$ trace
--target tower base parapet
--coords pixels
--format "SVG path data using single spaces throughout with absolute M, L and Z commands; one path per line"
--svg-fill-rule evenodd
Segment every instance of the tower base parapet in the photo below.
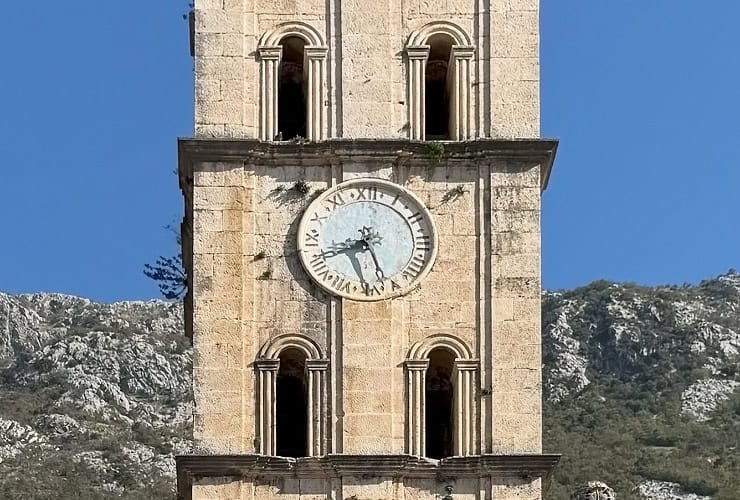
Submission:
M 427 500 L 447 498 L 457 500 L 539 500 L 553 470 L 559 459 L 559 455 L 532 454 L 528 455 L 481 455 L 449 458 L 438 460 L 407 455 L 331 455 L 298 459 L 257 455 L 190 455 L 177 457 L 178 498 L 184 500 L 220 499 L 225 500 L 317 500 L 321 499 L 386 500 Z

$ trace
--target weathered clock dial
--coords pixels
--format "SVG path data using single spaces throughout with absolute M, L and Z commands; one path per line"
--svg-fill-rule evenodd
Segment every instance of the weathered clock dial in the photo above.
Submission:
M 417 286 L 433 265 L 437 247 L 437 235 L 430 213 L 419 199 L 409 191 L 398 185 L 384 180 L 365 178 L 342 183 L 322 193 L 307 209 L 299 226 L 298 247 L 301 262 L 310 276 L 326 291 L 349 299 L 363 301 L 382 300 L 407 293 Z

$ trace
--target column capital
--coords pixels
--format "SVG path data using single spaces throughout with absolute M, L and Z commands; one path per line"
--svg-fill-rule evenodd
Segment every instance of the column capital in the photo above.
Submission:
M 310 359 L 306 361 L 306 366 L 307 370 L 312 371 L 327 371 L 329 366 L 329 359 Z
M 406 52 L 409 59 L 420 59 L 425 60 L 428 58 L 430 50 L 430 46 L 426 45 L 419 46 L 406 46 Z
M 254 365 L 258 371 L 270 371 L 277 372 L 279 368 L 280 363 L 280 359 L 259 359 L 254 362 Z
M 477 371 L 479 368 L 479 359 L 461 359 L 457 358 L 454 362 L 454 369 L 458 371 Z
M 258 53 L 261 60 L 280 60 L 282 53 L 282 46 L 263 46 L 258 48 Z
M 451 49 L 451 57 L 454 59 L 473 59 L 475 52 L 475 46 L 457 45 L 453 45 Z
M 325 59 L 328 53 L 328 47 L 322 46 L 304 46 L 304 52 L 306 56 L 309 60 Z
M 424 371 L 428 368 L 429 364 L 429 359 L 408 359 L 404 361 L 404 364 L 409 371 Z

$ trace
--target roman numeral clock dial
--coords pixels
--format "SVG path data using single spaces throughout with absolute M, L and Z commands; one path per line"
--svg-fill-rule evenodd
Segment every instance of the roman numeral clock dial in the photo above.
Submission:
M 324 192 L 308 206 L 299 225 L 298 246 L 300 259 L 307 272 L 321 288 L 332 294 L 359 301 L 383 300 L 407 293 L 416 287 L 431 269 L 436 256 L 437 236 L 431 214 L 416 196 L 401 186 L 380 179 L 358 179 L 342 183 Z

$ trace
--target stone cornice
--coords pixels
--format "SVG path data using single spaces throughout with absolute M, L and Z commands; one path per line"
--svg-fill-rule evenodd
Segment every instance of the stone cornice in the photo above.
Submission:
M 254 163 L 282 165 L 287 160 L 297 160 L 304 164 L 319 164 L 330 165 L 339 163 L 345 159 L 390 161 L 395 162 L 430 162 L 429 142 L 411 141 L 399 139 L 335 139 L 319 142 L 295 143 L 266 142 L 250 139 L 181 138 L 178 143 L 180 177 L 192 177 L 192 170 L 201 162 L 217 162 L 240 161 Z M 465 160 L 532 160 L 541 162 L 541 190 L 546 188 L 559 141 L 550 139 L 479 139 L 481 140 L 443 142 L 444 150 L 443 160 L 449 167 Z
M 547 479 L 559 460 L 560 455 L 531 454 L 527 455 L 479 455 L 463 457 L 454 457 L 438 460 L 407 455 L 329 455 L 321 457 L 289 458 L 258 455 L 188 455 L 176 457 L 178 477 L 190 483 L 193 477 L 285 477 L 327 478 L 352 475 L 401 478 L 442 477 L 450 478 L 492 476 L 507 476 L 542 477 Z

